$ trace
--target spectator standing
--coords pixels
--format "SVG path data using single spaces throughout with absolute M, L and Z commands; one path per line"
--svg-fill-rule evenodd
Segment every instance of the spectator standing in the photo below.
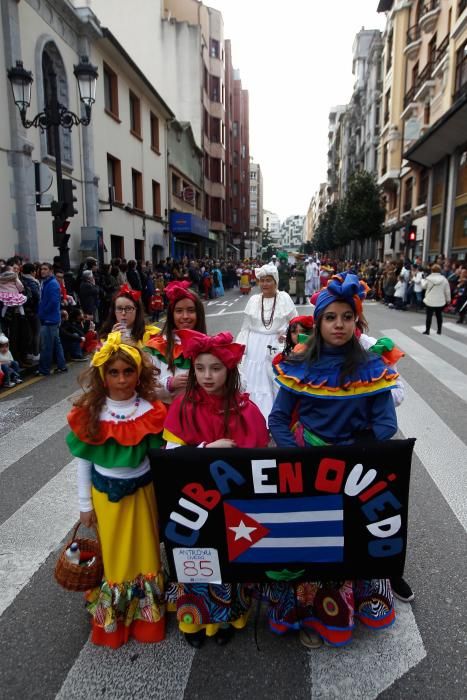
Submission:
M 430 331 L 433 314 L 436 314 L 437 324 L 437 333 L 442 334 L 442 310 L 451 300 L 451 292 L 449 283 L 445 276 L 441 274 L 441 268 L 439 264 L 434 264 L 431 269 L 431 273 L 426 279 L 422 281 L 422 286 L 425 290 L 424 303 L 426 307 L 426 327 L 424 334 L 429 335 Z
M 26 360 L 36 362 L 39 360 L 40 336 L 40 323 L 38 315 L 38 311 L 41 294 L 40 284 L 36 277 L 36 272 L 34 264 L 30 263 L 24 263 L 22 270 L 21 279 L 23 283 L 28 299 L 24 306 L 25 314 L 30 330 L 30 341 L 27 349 Z
M 12 387 L 22 382 L 19 372 L 20 368 L 18 362 L 15 361 L 9 349 L 9 339 L 4 335 L 0 333 L 0 362 L 1 370 L 4 376 L 3 388 L 8 388 Z
M 88 270 L 84 270 L 82 274 L 82 281 L 80 287 L 79 294 L 82 311 L 95 322 L 97 321 L 97 313 L 99 301 L 99 289 L 95 283 L 92 271 Z
M 38 314 L 41 326 L 40 333 L 40 354 L 39 367 L 36 374 L 46 376 L 50 374 L 52 361 L 54 356 L 57 362 L 57 368 L 54 372 L 61 373 L 68 371 L 66 365 L 62 346 L 60 340 L 59 334 L 60 316 L 60 287 L 53 273 L 53 266 L 49 263 L 42 263 L 40 268 L 42 280 L 42 286 L 41 297 L 38 310 Z

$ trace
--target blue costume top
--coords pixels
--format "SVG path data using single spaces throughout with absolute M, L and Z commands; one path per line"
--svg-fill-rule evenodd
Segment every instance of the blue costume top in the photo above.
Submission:
M 276 381 L 281 387 L 269 418 L 269 428 L 274 439 L 279 447 L 297 447 L 291 427 L 292 416 L 296 410 L 296 417 L 305 429 L 325 442 L 339 444 L 353 442 L 358 434 L 370 430 L 378 441 L 390 439 L 398 429 L 394 405 L 390 389 L 396 385 L 397 373 L 385 364 L 379 356 L 371 355 L 358 369 L 356 375 L 340 383 L 339 377 L 346 353 L 346 346 L 336 348 L 325 346 L 319 359 L 312 364 L 306 363 L 280 362 L 275 369 L 277 374 Z

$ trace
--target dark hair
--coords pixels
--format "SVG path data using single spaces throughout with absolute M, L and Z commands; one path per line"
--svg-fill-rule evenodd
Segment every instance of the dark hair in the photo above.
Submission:
M 227 369 L 226 382 L 224 386 L 223 400 L 223 412 L 224 420 L 222 437 L 229 438 L 229 422 L 231 414 L 238 416 L 239 421 L 243 430 L 248 431 L 248 426 L 242 414 L 239 403 L 239 397 L 241 393 L 241 379 L 238 367 Z M 180 420 L 182 425 L 189 423 L 190 419 L 187 414 L 187 405 L 190 404 L 194 406 L 199 403 L 199 398 L 197 394 L 198 385 L 193 361 L 190 366 L 186 390 L 180 406 Z M 196 420 L 196 412 L 192 411 L 191 422 L 196 432 L 201 432 Z
M 361 365 L 366 364 L 370 356 L 362 347 L 354 334 L 351 339 L 345 346 L 346 351 L 344 362 L 341 369 L 339 377 L 339 384 L 342 389 L 346 389 L 344 383 L 350 379 L 352 381 Z M 323 314 L 321 314 L 315 322 L 313 335 L 311 339 L 303 353 L 293 354 L 289 357 L 289 362 L 303 362 L 312 364 L 320 359 L 323 346 L 323 341 L 321 333 L 321 325 Z
M 69 310 L 68 315 L 70 321 L 74 321 L 79 318 L 78 317 L 82 315 L 84 316 L 82 309 L 80 307 L 74 306 Z
M 35 272 L 35 266 L 33 263 L 29 262 L 28 262 L 24 264 L 22 268 L 22 273 L 25 274 L 31 274 Z
M 100 337 L 104 338 L 111 332 L 113 327 L 117 322 L 115 311 L 115 303 L 118 298 L 124 298 L 129 300 L 135 306 L 136 310 L 135 319 L 131 331 L 131 338 L 136 341 L 142 341 L 145 330 L 145 323 L 144 308 L 140 297 L 139 301 L 134 301 L 130 294 L 126 293 L 116 292 L 112 298 L 108 315 L 100 329 Z
M 302 328 L 306 328 L 299 322 L 290 323 L 287 330 L 285 344 L 282 353 L 283 357 L 288 357 L 291 353 L 295 346 L 293 344 L 292 337 L 292 333 L 296 331 L 298 325 L 302 326 Z M 312 335 L 312 329 L 304 329 L 308 332 L 305 333 L 310 336 Z
M 173 355 L 174 353 L 174 333 L 176 330 L 174 319 L 174 308 L 177 303 L 184 299 L 179 299 L 173 304 L 169 304 L 167 310 L 167 316 L 162 331 L 167 340 L 167 360 L 169 371 L 173 373 L 175 368 Z M 192 292 L 194 297 L 193 301 L 195 306 L 196 314 L 196 322 L 194 330 L 206 334 L 207 332 L 204 305 L 196 293 Z
M 81 373 L 78 380 L 84 392 L 75 400 L 73 405 L 87 410 L 85 429 L 88 437 L 94 439 L 99 434 L 99 417 L 107 397 L 106 389 L 98 367 L 92 365 Z M 137 390 L 138 395 L 151 403 L 156 400 L 156 378 L 160 371 L 153 364 L 149 355 L 141 350 L 131 341 L 126 343 L 139 350 L 141 357 L 141 368 Z M 119 359 L 138 370 L 138 365 L 132 357 L 119 349 L 104 363 L 104 373 Z

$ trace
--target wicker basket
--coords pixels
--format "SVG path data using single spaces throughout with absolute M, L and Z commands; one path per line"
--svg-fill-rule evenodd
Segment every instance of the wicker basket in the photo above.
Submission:
M 85 591 L 100 585 L 103 575 L 103 564 L 101 550 L 98 539 L 81 538 L 77 538 L 76 535 L 81 523 L 78 521 L 74 529 L 73 535 L 62 550 L 56 564 L 54 574 L 56 580 L 63 588 L 73 591 Z M 74 541 L 78 544 L 80 551 L 86 551 L 92 553 L 96 560 L 89 566 L 81 566 L 73 563 L 66 557 L 66 551 Z

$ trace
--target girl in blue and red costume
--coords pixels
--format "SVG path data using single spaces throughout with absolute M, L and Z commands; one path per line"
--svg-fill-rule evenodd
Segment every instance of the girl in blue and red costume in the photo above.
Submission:
M 164 436 L 168 449 L 186 445 L 210 448 L 240 447 L 245 448 L 266 447 L 269 439 L 266 423 L 259 409 L 241 389 L 238 367 L 246 346 L 234 342 L 231 334 L 227 332 L 220 333 L 212 337 L 190 330 L 178 330 L 184 356 L 191 360 L 186 393 L 175 398 L 169 409 L 164 425 Z M 250 604 L 250 595 L 246 585 L 237 583 L 219 584 L 197 584 L 175 583 L 170 588 L 167 596 L 170 605 L 176 608 L 179 627 L 189 645 L 199 648 L 207 637 L 215 636 L 216 642 L 221 645 L 228 642 L 235 628 L 240 629 L 246 625 Z
M 396 386 L 397 373 L 376 354 L 366 352 L 356 338 L 355 332 L 366 289 L 354 274 L 335 275 L 318 297 L 314 312 L 314 335 L 305 352 L 291 357 L 276 367 L 279 392 L 269 418 L 270 431 L 279 447 L 295 447 L 297 443 L 290 427 L 292 413 L 296 410 L 305 445 L 310 447 L 331 444 L 349 444 L 366 437 L 387 440 L 396 433 L 397 423 L 391 389 Z M 302 582 L 295 587 L 285 584 L 269 584 L 266 593 L 269 604 L 270 625 L 273 631 L 283 633 L 289 629 L 300 629 L 300 639 L 306 647 L 318 647 L 323 640 L 336 647 L 351 641 L 355 618 L 370 628 L 380 629 L 391 625 L 395 618 L 390 580 L 375 579 L 337 582 Z

